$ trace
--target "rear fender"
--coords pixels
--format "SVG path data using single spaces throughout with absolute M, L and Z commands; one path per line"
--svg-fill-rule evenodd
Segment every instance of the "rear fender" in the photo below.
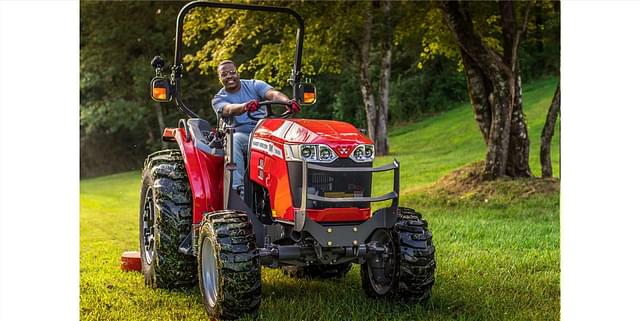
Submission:
M 165 129 L 165 136 L 169 136 L 168 130 L 179 147 L 182 154 L 192 193 L 192 220 L 193 224 L 200 224 L 204 213 L 223 209 L 223 170 L 224 158 L 222 153 L 215 154 L 213 149 L 206 150 L 207 145 L 199 141 L 194 137 L 193 128 L 189 128 L 190 132 L 188 136 L 185 130 L 186 123 L 181 120 L 180 125 L 185 124 L 184 127 Z

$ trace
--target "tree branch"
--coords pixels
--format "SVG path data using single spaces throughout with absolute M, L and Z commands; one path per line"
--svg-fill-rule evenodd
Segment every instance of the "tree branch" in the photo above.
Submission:
M 527 1 L 527 5 L 522 23 L 522 27 L 516 31 L 516 33 L 512 50 L 511 57 L 511 69 L 514 73 L 516 66 L 517 50 L 522 34 L 525 33 L 527 28 L 530 9 L 535 0 Z

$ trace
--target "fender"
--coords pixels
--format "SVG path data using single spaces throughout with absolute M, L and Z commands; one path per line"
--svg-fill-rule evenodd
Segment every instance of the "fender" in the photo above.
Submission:
M 205 153 L 196 147 L 196 139 L 193 134 L 187 136 L 184 126 L 179 128 L 168 128 L 165 133 L 169 132 L 179 147 L 183 156 L 185 167 L 191 187 L 192 197 L 192 224 L 200 224 L 203 217 L 204 213 L 223 209 L 223 201 L 222 197 L 223 189 L 223 171 L 224 157 Z
M 178 128 L 165 129 L 165 135 L 170 134 L 180 148 L 191 187 L 192 195 L 192 234 L 183 241 L 181 248 L 185 254 L 189 253 L 188 244 L 191 243 L 194 250 L 199 226 L 205 213 L 224 209 L 224 154 L 221 149 L 215 149 L 208 146 L 202 136 L 201 131 L 211 130 L 207 122 L 203 120 L 193 118 L 186 121 L 181 120 Z M 245 212 L 250 218 L 256 238 L 257 246 L 263 246 L 264 236 L 264 228 L 252 211 L 236 193 L 229 193 L 229 203 L 227 207 Z

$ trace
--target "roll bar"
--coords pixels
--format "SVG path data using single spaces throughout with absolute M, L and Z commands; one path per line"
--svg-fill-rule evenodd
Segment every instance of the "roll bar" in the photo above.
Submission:
M 290 8 L 270 6 L 264 6 L 244 4 L 211 2 L 207 1 L 194 1 L 185 5 L 180 11 L 177 18 L 176 29 L 176 43 L 175 48 L 174 63 L 171 69 L 171 82 L 175 89 L 174 97 L 178 108 L 185 112 L 189 117 L 196 118 L 200 117 L 187 107 L 182 100 L 180 92 L 180 80 L 183 69 L 182 60 L 183 56 L 183 42 L 182 40 L 184 19 L 188 12 L 197 7 L 208 7 L 228 9 L 288 13 L 295 18 L 299 25 L 296 36 L 296 47 L 293 67 L 291 77 L 289 80 L 293 88 L 293 98 L 299 101 L 301 97 L 297 97 L 298 93 L 295 89 L 300 82 L 301 77 L 300 68 L 301 70 L 302 53 L 304 33 L 304 21 L 300 14 Z

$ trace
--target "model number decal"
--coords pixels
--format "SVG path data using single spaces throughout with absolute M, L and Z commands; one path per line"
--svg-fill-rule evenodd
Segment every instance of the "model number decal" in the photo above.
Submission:
M 268 154 L 268 155 L 275 156 L 279 158 L 283 159 L 283 155 L 282 150 L 271 143 L 260 139 L 253 139 L 252 142 L 252 150 L 256 150 L 264 152 Z

